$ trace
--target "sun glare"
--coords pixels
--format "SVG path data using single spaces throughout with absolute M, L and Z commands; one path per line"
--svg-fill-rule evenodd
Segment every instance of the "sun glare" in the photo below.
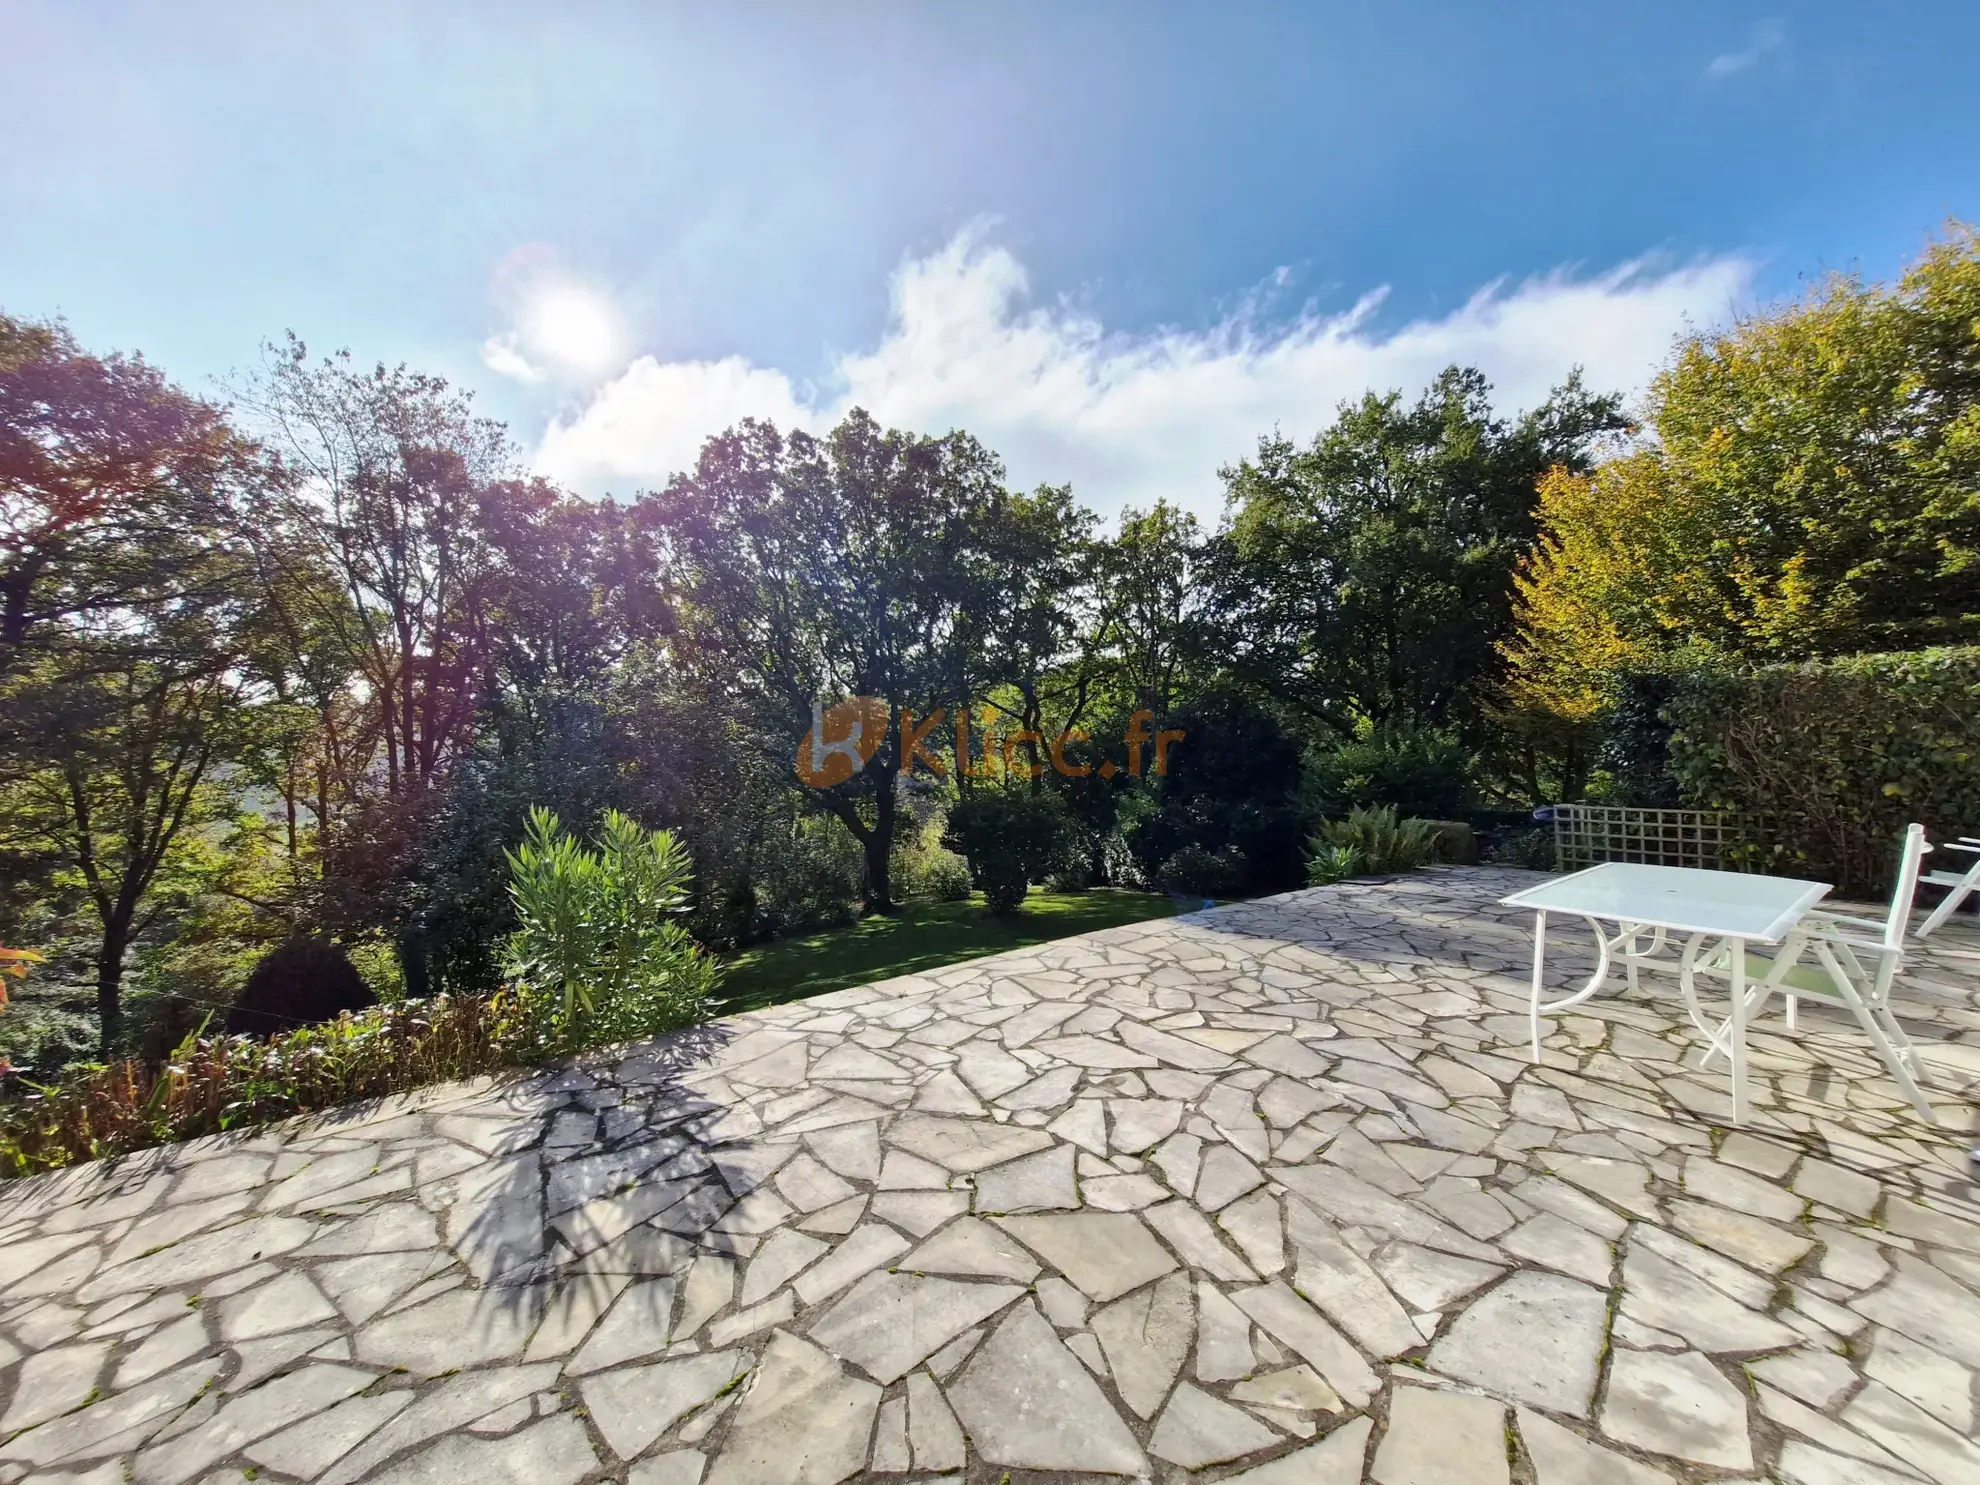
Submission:
M 619 331 L 612 309 L 601 296 L 587 289 L 571 285 L 560 285 L 543 290 L 535 297 L 520 325 L 530 346 L 550 358 L 580 370 L 603 370 L 610 364 L 618 347 Z

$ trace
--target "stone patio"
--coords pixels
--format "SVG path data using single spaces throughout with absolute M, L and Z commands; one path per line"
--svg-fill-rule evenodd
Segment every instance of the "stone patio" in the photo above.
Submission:
M 1974 1376 L 1980 1368 L 1980 1205 L 1965 1161 L 1980 1048 L 1980 934 L 1962 924 L 1935 938 L 1903 982 L 1902 1018 L 1931 1048 L 1945 1128 L 1919 1123 L 1853 1031 L 1783 1038 L 1775 1015 L 1752 1038 L 1756 1122 L 1731 1132 L 1723 1067 L 1703 1073 L 1673 984 L 1603 995 L 1554 1023 L 1540 1067 L 1524 1053 L 1529 921 L 1493 905 L 1530 875 L 1480 868 L 1328 888 L 1100 933 L 720 1022 L 626 1055 L 505 1084 L 454 1085 L 375 1109 L 60 1173 L 0 1192 L 0 1480 L 178 1483 L 261 1480 L 687 1485 L 948 1476 L 994 1485 L 1088 1474 L 1292 1485 L 1599 1485 L 1762 1478 L 1805 1484 L 1980 1481 Z

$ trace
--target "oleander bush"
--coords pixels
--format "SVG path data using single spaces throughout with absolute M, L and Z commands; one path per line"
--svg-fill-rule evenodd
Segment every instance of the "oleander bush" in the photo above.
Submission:
M 1688 804 L 1776 816 L 1787 870 L 1830 881 L 1846 894 L 1873 895 L 1887 889 L 1904 827 L 1922 821 L 1932 837 L 1980 834 L 1980 646 L 1860 655 L 1739 670 L 1699 670 L 1685 677 L 1668 705 L 1671 764 Z
M 554 813 L 540 807 L 531 810 L 525 840 L 508 855 L 518 926 L 507 945 L 503 963 L 543 1051 L 571 1051 L 653 1035 L 701 1020 L 717 975 L 713 964 L 677 919 L 684 910 L 693 868 L 686 849 L 667 831 L 648 831 L 615 809 L 604 812 L 595 847 L 587 847 L 565 832 Z

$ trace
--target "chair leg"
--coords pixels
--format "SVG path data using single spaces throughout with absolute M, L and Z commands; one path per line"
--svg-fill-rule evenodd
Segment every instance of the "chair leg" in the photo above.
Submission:
M 1714 1056 L 1729 1055 L 1729 1045 L 1733 1018 L 1728 1017 L 1720 1022 L 1701 1060 L 1701 1070 L 1709 1065 Z M 1750 1025 L 1764 1009 L 1767 1000 L 1773 992 L 1773 987 L 1764 982 L 1750 985 L 1746 998 L 1746 1022 Z
M 1873 1044 L 1885 1066 L 1912 1106 L 1928 1124 L 1937 1125 L 1937 1115 L 1921 1092 L 1907 1063 L 1916 1062 L 1922 1068 L 1914 1048 L 1885 1005 L 1880 1003 L 1873 1012 L 1827 945 L 1818 947 L 1818 956 L 1844 1000 Z
M 1788 1031 L 1798 1030 L 1798 998 L 1788 994 L 1785 998 L 1785 1026 Z
M 1969 871 L 1961 881 L 1948 889 L 1946 895 L 1914 932 L 1914 937 L 1922 940 L 1944 924 L 1958 907 L 1975 888 L 1975 871 Z

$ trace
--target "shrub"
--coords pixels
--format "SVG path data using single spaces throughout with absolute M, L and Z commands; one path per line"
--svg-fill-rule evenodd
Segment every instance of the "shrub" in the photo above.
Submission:
M 944 849 L 930 852 L 919 862 L 911 886 L 916 895 L 935 901 L 960 901 L 969 898 L 974 888 L 968 862 L 952 852 Z
M 14 1176 L 233 1129 L 510 1067 L 529 1059 L 536 1043 L 530 1019 L 515 997 L 505 992 L 486 997 L 446 997 L 381 1006 L 268 1040 L 193 1034 L 160 1066 L 135 1058 L 85 1068 L 58 1086 L 36 1087 L 0 1108 L 0 1174 Z
M 1447 818 L 1462 814 L 1472 800 L 1469 754 L 1457 741 L 1440 731 L 1400 725 L 1366 729 L 1362 736 L 1313 751 L 1307 759 L 1307 796 L 1319 814 L 1333 817 L 1354 809 L 1387 806 L 1425 816 Z
M 755 890 L 753 937 L 772 937 L 808 933 L 849 925 L 856 919 L 863 864 L 861 848 L 837 821 L 818 818 L 801 819 L 761 865 Z
M 1146 813 L 1123 806 L 1124 830 L 1142 879 L 1160 883 L 1164 864 L 1188 846 L 1222 857 L 1234 851 L 1246 869 L 1234 891 L 1273 892 L 1296 886 L 1303 880 L 1303 845 L 1312 823 L 1299 798 L 1301 774 L 1300 748 L 1272 712 L 1240 693 L 1214 692 L 1159 720 L 1156 726 L 1185 733 L 1168 754 L 1166 775 L 1146 775 L 1140 782 Z
M 1227 846 L 1220 852 L 1212 852 L 1200 846 L 1190 845 L 1175 852 L 1162 863 L 1157 872 L 1157 881 L 1164 891 L 1193 897 L 1214 898 L 1228 896 L 1241 891 L 1248 874 L 1248 864 L 1236 848 Z
M 1067 855 L 1070 831 L 1067 813 L 1056 795 L 1016 790 L 983 790 L 957 803 L 950 812 L 942 840 L 945 847 L 964 856 L 976 889 L 983 891 L 993 914 L 1015 914 L 1033 880 L 1043 880 Z
M 595 851 L 567 835 L 550 810 L 532 809 L 526 839 L 510 855 L 511 885 L 519 926 L 506 945 L 505 961 L 545 1050 L 571 1050 L 654 1034 L 700 1019 L 716 975 L 713 966 L 672 915 L 683 906 L 692 869 L 686 851 L 667 831 L 648 831 L 615 810 L 604 813 Z
M 342 1013 L 367 1009 L 376 999 L 343 948 L 319 937 L 298 935 L 275 947 L 257 963 L 225 1021 L 227 1035 L 268 1035 L 335 1018 Z
M 1689 804 L 1774 815 L 1793 869 L 1831 881 L 1844 893 L 1875 894 L 1887 888 L 1903 828 L 1920 820 L 1934 836 L 1980 832 L 1980 646 L 1887 654 L 1872 654 L 1733 672 L 1700 670 L 1685 677 L 1670 704 L 1672 767 Z
M 1350 878 L 1360 873 L 1362 869 L 1361 857 L 1355 847 L 1348 844 L 1333 844 L 1317 839 L 1313 844 L 1314 850 L 1307 863 L 1307 878 L 1309 886 L 1331 885 Z
M 1321 856 L 1327 846 L 1351 848 L 1359 863 L 1359 874 L 1386 874 L 1412 870 L 1434 860 L 1437 836 L 1433 822 L 1415 818 L 1399 819 L 1393 807 L 1354 809 L 1345 819 L 1323 821 L 1308 860 Z

